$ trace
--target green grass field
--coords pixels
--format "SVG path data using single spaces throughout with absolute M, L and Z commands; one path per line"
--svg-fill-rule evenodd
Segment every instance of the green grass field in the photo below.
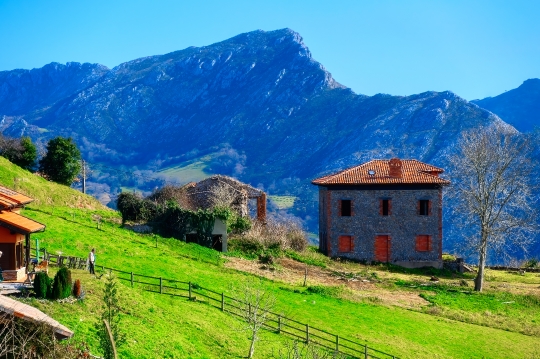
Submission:
M 264 279 L 262 284 L 266 290 L 276 296 L 276 311 L 302 322 L 318 327 L 403 358 L 540 358 L 539 335 L 526 335 L 516 327 L 501 328 L 493 321 L 475 322 L 474 318 L 454 316 L 460 310 L 472 317 L 485 315 L 486 309 L 500 318 L 514 321 L 527 320 L 530 328 L 538 328 L 537 314 L 540 308 L 534 289 L 540 286 L 540 275 L 527 274 L 524 281 L 508 275 L 490 272 L 486 293 L 469 295 L 460 293 L 453 297 L 455 287 L 419 289 L 414 283 L 426 282 L 427 275 L 417 272 L 405 273 L 376 266 L 369 267 L 351 263 L 337 263 L 310 250 L 295 259 L 331 269 L 337 265 L 342 270 L 369 274 L 371 278 L 379 278 L 376 290 L 399 294 L 401 290 L 426 298 L 431 304 L 420 309 L 412 310 L 375 301 L 358 300 L 356 292 L 348 288 L 338 291 L 316 287 L 308 291 L 302 284 Z M 91 248 L 95 246 L 97 264 L 146 275 L 194 282 L 201 286 L 231 295 L 245 282 L 254 275 L 227 267 L 224 263 L 228 258 L 210 249 L 152 235 L 142 235 L 120 228 L 120 218 L 117 212 L 106 209 L 97 202 L 67 188 L 49 183 L 28 173 L 20 173 L 7 162 L 0 169 L 0 183 L 12 188 L 14 176 L 27 176 L 21 191 L 30 194 L 30 190 L 41 197 L 39 202 L 28 206 L 22 214 L 47 225 L 46 231 L 31 236 L 50 252 L 85 257 Z M 133 289 L 121 281 L 122 326 L 128 335 L 128 343 L 119 349 L 121 358 L 238 358 L 246 356 L 249 344 L 247 333 L 240 331 L 237 320 L 205 304 L 142 291 L 138 285 Z M 89 343 L 93 353 L 100 354 L 94 328 L 98 317 L 104 281 L 91 278 L 85 271 L 74 271 L 73 278 L 82 280 L 87 299 L 75 304 L 28 300 L 76 332 L 76 337 Z M 266 331 L 255 352 L 255 358 L 269 358 L 273 349 L 280 347 L 287 338 Z M 500 283 L 518 283 L 525 293 L 510 293 L 508 297 Z M 515 301 L 516 309 L 506 310 L 494 301 Z M 97 229 L 96 214 L 104 219 L 101 229 Z M 73 203 L 86 203 L 86 208 L 81 208 Z M 443 281 L 449 283 L 458 281 L 450 277 Z
M 176 182 L 180 183 L 197 182 L 211 175 L 212 174 L 206 171 L 207 163 L 212 159 L 212 155 L 206 155 L 194 161 L 191 161 L 177 165 L 168 167 L 157 172 L 157 176 L 163 176 L 167 180 Z
M 274 202 L 279 209 L 285 209 L 290 208 L 294 206 L 294 202 L 298 198 L 294 196 L 285 196 L 271 195 L 267 197 L 273 202 Z
M 316 294 L 307 294 L 300 285 L 292 286 L 277 282 L 265 281 L 266 288 L 277 296 L 277 309 L 300 321 L 358 340 L 375 348 L 406 358 L 523 358 L 532 357 L 538 340 L 538 336 L 528 336 L 515 332 L 471 324 L 449 319 L 428 313 L 407 310 L 402 308 L 358 302 Z M 158 247 L 155 249 L 155 237 L 151 235 L 139 235 L 120 228 L 112 214 L 101 230 L 97 230 L 88 211 L 76 210 L 75 220 L 81 224 L 72 223 L 73 210 L 56 209 L 52 217 L 49 213 L 29 208 L 24 214 L 48 225 L 46 232 L 35 235 L 50 252 L 85 256 L 91 247 L 96 247 L 98 264 L 142 274 L 195 282 L 202 286 L 230 294 L 250 275 L 223 267 L 223 260 L 218 253 L 196 245 L 183 243 L 173 239 L 158 238 Z M 141 357 L 134 353 L 142 352 L 137 343 L 144 343 L 150 353 L 161 350 L 162 345 L 157 341 L 154 346 L 137 335 L 131 324 L 132 317 L 126 320 L 126 329 L 133 333 L 134 343 L 129 348 L 125 348 L 124 357 Z M 137 314 L 140 321 L 154 323 L 163 329 L 163 336 L 171 329 L 166 315 L 155 317 L 149 311 Z M 163 301 L 180 306 L 186 305 L 186 300 L 141 293 L 149 301 L 148 305 L 161 306 Z M 70 325 L 70 311 L 57 308 L 61 304 L 52 304 L 50 313 L 58 320 Z M 184 315 L 186 320 L 200 321 L 199 314 L 187 310 Z M 213 342 L 196 342 L 204 348 L 204 352 L 213 353 Z M 214 328 L 204 335 L 217 336 L 222 330 Z M 206 306 L 208 318 L 214 317 L 216 310 Z M 184 334 L 189 336 L 193 328 L 184 327 Z M 223 347 L 226 352 L 236 352 L 233 347 Z M 91 334 L 91 328 L 87 327 L 82 332 Z

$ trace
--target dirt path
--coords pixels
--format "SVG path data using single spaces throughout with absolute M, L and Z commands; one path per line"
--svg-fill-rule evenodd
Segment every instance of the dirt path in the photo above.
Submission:
M 307 286 L 319 285 L 334 286 L 344 285 L 351 290 L 344 295 L 349 299 L 359 301 L 365 301 L 379 304 L 392 305 L 407 308 L 418 308 L 430 304 L 416 293 L 403 290 L 390 290 L 379 286 L 372 280 L 361 278 L 347 279 L 343 276 L 336 275 L 334 271 L 304 264 L 288 258 L 281 258 L 276 260 L 277 266 L 271 266 L 262 264 L 255 260 L 249 260 L 233 257 L 227 257 L 226 267 L 262 276 L 275 281 L 280 281 L 292 285 L 303 286 L 306 268 L 307 266 Z

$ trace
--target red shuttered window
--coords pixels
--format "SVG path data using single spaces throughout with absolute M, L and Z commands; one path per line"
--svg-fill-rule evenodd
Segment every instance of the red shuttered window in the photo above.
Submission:
M 417 235 L 416 238 L 416 251 L 431 251 L 432 249 L 432 243 L 431 236 L 429 235 Z
M 354 237 L 346 235 L 342 235 L 344 236 L 339 236 L 338 250 L 342 253 L 352 252 L 354 248 L 353 238 Z

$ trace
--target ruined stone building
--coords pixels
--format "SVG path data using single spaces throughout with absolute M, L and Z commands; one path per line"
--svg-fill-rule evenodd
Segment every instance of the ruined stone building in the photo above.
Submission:
M 344 257 L 364 261 L 389 262 L 406 267 L 442 266 L 442 242 L 443 238 L 442 217 L 442 189 L 451 182 L 439 177 L 443 169 L 415 160 L 402 160 L 394 158 L 390 160 L 375 160 L 326 176 L 313 180 L 313 184 L 319 186 L 319 246 L 321 251 L 331 257 Z

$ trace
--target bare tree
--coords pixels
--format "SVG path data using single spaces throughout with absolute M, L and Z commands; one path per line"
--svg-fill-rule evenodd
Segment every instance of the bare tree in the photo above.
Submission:
M 248 331 L 250 335 L 250 346 L 248 358 L 252 358 L 254 353 L 256 343 L 259 339 L 259 331 L 267 322 L 272 309 L 274 308 L 276 300 L 274 295 L 268 292 L 261 283 L 254 280 L 247 280 L 238 290 L 239 299 L 242 303 L 240 311 L 240 315 L 244 321 L 241 330 Z
M 455 218 L 459 218 L 459 228 L 466 239 L 466 244 L 478 254 L 478 271 L 475 280 L 475 291 L 482 291 L 485 266 L 489 252 L 500 254 L 508 253 L 508 249 L 526 248 L 531 242 L 537 229 L 533 195 L 531 190 L 530 179 L 533 167 L 529 140 L 524 136 L 501 124 L 495 124 L 491 126 L 465 132 L 462 136 L 457 154 L 450 159 L 453 169 L 454 180 L 453 191 L 449 194 L 455 202 Z
M 312 343 L 299 342 L 297 339 L 293 341 L 289 342 L 282 348 L 281 348 L 276 352 L 273 351 L 272 358 L 277 359 L 341 359 L 346 357 L 337 352 L 330 352 L 330 351 L 317 346 Z

